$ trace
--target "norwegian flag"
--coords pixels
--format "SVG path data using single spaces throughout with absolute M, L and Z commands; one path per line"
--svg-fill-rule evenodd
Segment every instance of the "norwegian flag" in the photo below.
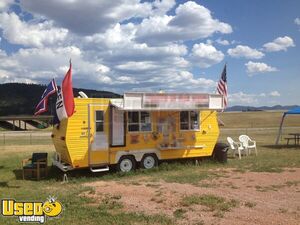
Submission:
M 223 109 L 225 109 L 227 105 L 228 101 L 227 94 L 228 96 L 227 85 L 227 79 L 226 64 L 225 64 L 221 77 L 218 83 L 217 90 L 220 95 L 223 95 Z
M 64 119 L 72 116 L 74 112 L 75 108 L 74 97 L 73 93 L 72 80 L 72 65 L 70 61 L 70 66 L 63 80 L 61 87 L 62 88 L 58 91 L 56 105 L 56 117 L 58 117 L 54 119 L 54 123 L 56 123 Z
M 52 79 L 52 81 L 48 84 L 41 97 L 41 98 L 40 102 L 36 106 L 34 115 L 38 115 L 47 111 L 48 109 L 48 99 L 51 95 L 56 93 L 57 91 L 57 87 L 56 83 L 54 79 Z

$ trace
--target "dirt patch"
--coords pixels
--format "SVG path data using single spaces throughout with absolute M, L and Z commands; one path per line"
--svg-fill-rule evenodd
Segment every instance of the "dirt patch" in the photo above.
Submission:
M 89 197 L 94 198 L 99 204 L 103 200 L 103 196 L 121 196 L 117 199 L 123 206 L 123 210 L 133 212 L 142 212 L 148 214 L 164 214 L 174 218 L 177 223 L 182 224 L 277 224 L 299 224 L 300 218 L 300 169 L 294 169 L 292 170 L 286 170 L 281 173 L 262 173 L 252 172 L 242 173 L 231 170 L 227 171 L 226 176 L 212 180 L 205 180 L 200 182 L 196 185 L 173 183 L 166 183 L 165 181 L 151 182 L 145 178 L 141 179 L 133 178 L 124 182 L 108 181 L 100 181 L 84 184 L 95 189 L 94 193 L 84 193 Z M 183 199 L 188 196 L 212 196 L 224 198 L 228 202 L 235 202 L 234 206 L 227 210 L 214 210 L 202 202 L 195 202 L 190 204 L 183 204 Z

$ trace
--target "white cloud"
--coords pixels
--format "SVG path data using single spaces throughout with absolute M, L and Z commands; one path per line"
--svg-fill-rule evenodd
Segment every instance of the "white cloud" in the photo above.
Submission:
M 282 95 L 277 91 L 273 91 L 269 93 L 269 96 L 274 97 L 279 97 Z
M 221 45 L 228 46 L 226 45 L 230 45 L 230 42 L 228 40 L 222 39 L 220 39 L 220 38 L 216 40 L 217 43 Z
M 259 96 L 262 97 L 266 97 L 266 94 L 264 93 L 260 93 Z
M 231 106 L 234 105 L 263 105 L 278 104 L 278 102 L 274 102 L 274 99 L 281 96 L 281 94 L 277 91 L 272 91 L 269 93 L 268 94 L 264 93 L 255 93 L 257 94 L 251 93 L 245 93 L 241 91 L 242 92 L 230 93 L 228 97 L 229 99 L 229 103 Z M 271 98 L 269 97 L 272 97 L 272 100 L 270 100 Z
M 152 3 L 146 2 L 142 3 L 138 0 L 119 0 L 109 1 L 103 0 L 99 1 L 89 0 L 81 1 L 83 0 L 61 0 L 43 1 L 28 0 L 24 1 L 21 1 L 21 7 L 28 11 L 42 16 L 55 21 L 55 22 L 63 27 L 68 29 L 75 33 L 83 35 L 92 34 L 100 32 L 103 32 L 117 23 L 131 18 L 146 17 L 154 13 L 152 10 Z M 156 11 L 161 13 L 165 11 L 170 7 L 172 2 L 162 2 L 156 1 L 154 3 Z
M 105 54 L 105 60 L 125 61 L 130 61 L 134 60 L 137 61 L 150 60 L 159 61 L 163 57 L 168 57 L 183 56 L 187 54 L 187 47 L 184 45 L 174 44 L 170 44 L 162 46 L 149 46 L 145 43 L 135 43 L 133 39 L 134 39 L 135 28 L 133 24 L 128 24 L 124 25 L 117 24 L 113 28 L 109 29 L 103 34 L 98 34 L 91 36 L 85 37 L 84 48 L 98 49 L 102 52 L 100 54 Z
M 265 50 L 265 51 L 270 52 L 283 51 L 281 50 L 287 51 L 287 48 L 296 46 L 295 45 L 294 42 L 292 38 L 287 36 L 283 36 L 285 37 L 279 37 L 274 40 L 271 42 L 264 44 L 263 46 Z
M 202 77 L 196 78 L 191 72 L 187 71 L 181 71 L 173 74 L 169 74 L 168 77 L 169 82 L 168 82 L 161 88 L 164 90 L 172 91 L 180 89 L 181 91 L 196 92 L 211 92 L 216 86 L 216 82 L 210 79 L 207 79 Z
M 0 69 L 0 83 L 5 83 L 14 82 L 14 78 L 13 73 L 9 72 L 8 70 L 4 70 Z
M 192 49 L 192 52 L 190 57 L 193 62 L 201 68 L 206 68 L 211 66 L 220 62 L 224 59 L 224 54 L 220 51 L 219 51 L 213 46 L 209 44 L 199 43 L 200 44 L 195 44 Z
M 14 0 L 1 0 L 0 3 L 0 13 L 2 11 L 6 11 L 9 7 L 10 5 L 14 3 Z
M 225 39 L 219 38 L 214 42 L 217 42 L 218 44 L 226 46 L 231 45 L 238 43 L 240 43 L 234 40 L 230 41 Z
M 89 58 L 95 56 L 94 53 L 86 52 L 75 46 L 60 47 L 54 48 L 44 48 L 40 49 L 36 48 L 22 49 L 8 57 L 4 51 L 0 51 L 0 59 L 1 63 L 0 68 L 2 72 L 0 82 L 10 82 L 22 79 L 29 81 L 40 83 L 47 83 L 52 77 L 56 77 L 60 81 L 68 69 L 68 59 L 72 57 L 73 67 L 73 78 L 75 86 L 110 90 L 122 93 L 124 89 L 128 91 L 134 89 L 137 85 L 141 88 L 156 90 L 157 86 L 167 90 L 174 90 L 182 85 L 183 89 L 185 81 L 189 85 L 203 82 L 203 80 L 191 78 L 188 80 L 181 80 L 180 86 L 177 82 L 178 79 L 189 65 L 187 61 L 178 55 L 186 52 L 186 49 L 176 45 L 171 46 L 150 48 L 144 45 L 144 50 L 139 50 L 138 51 L 142 58 L 137 61 L 131 61 L 125 60 L 123 56 L 119 56 L 124 60 L 118 61 L 118 56 L 109 58 L 106 60 L 93 58 Z M 130 57 L 135 59 L 134 51 Z M 144 51 L 146 55 L 141 54 Z M 125 54 L 123 51 L 119 54 Z
M 109 75 L 110 68 L 98 62 L 90 62 L 86 60 L 83 52 L 78 48 L 74 46 L 67 47 L 60 47 L 53 49 L 49 48 L 37 49 L 39 48 L 25 49 L 21 49 L 10 56 L 1 54 L 0 57 L 1 62 L 0 70 L 7 72 L 2 74 L 8 75 L 5 78 L 6 81 L 29 80 L 34 83 L 39 82 L 48 82 L 52 77 L 62 79 L 68 68 L 68 59 L 72 57 L 73 65 L 73 78 L 76 83 L 84 84 L 88 82 L 97 84 L 112 83 L 112 80 Z
M 0 27 L 3 31 L 3 37 L 13 44 L 18 44 L 26 46 L 41 47 L 45 45 L 58 44 L 63 41 L 66 37 L 68 32 L 66 29 L 58 28 L 54 28 L 52 23 L 48 21 L 37 23 L 24 22 L 20 20 L 20 18 L 14 13 L 0 13 Z
M 96 48 L 100 50 L 107 49 L 122 49 L 127 47 L 125 46 L 131 45 L 132 41 L 131 41 L 134 37 L 134 35 L 136 31 L 135 25 L 131 23 L 129 23 L 125 25 L 120 25 L 118 22 L 116 25 L 106 30 L 105 32 L 101 33 L 97 33 L 93 35 L 86 36 L 82 38 L 78 37 L 79 41 L 82 40 L 85 42 L 83 43 L 92 47 L 90 48 Z
M 116 66 L 117 70 L 118 69 L 129 71 L 133 70 L 136 71 L 145 71 L 157 69 L 161 66 L 157 64 L 150 61 L 149 62 L 145 61 L 142 62 L 130 61 L 124 64 Z
M 227 53 L 231 56 L 237 58 L 244 57 L 250 59 L 259 59 L 263 57 L 264 55 L 265 54 L 255 49 L 253 49 L 247 46 L 241 45 L 239 45 L 234 48 L 232 48 L 228 49 Z
M 300 25 L 300 18 L 295 18 L 294 22 L 296 23 L 294 24 Z
M 161 85 L 160 82 L 164 82 L 166 86 L 170 81 L 168 77 L 173 75 L 179 71 L 189 69 L 190 63 L 184 58 L 188 52 L 187 46 L 180 44 L 169 44 L 161 46 L 149 46 L 145 43 L 136 43 L 134 40 L 135 26 L 130 23 L 123 25 L 117 24 L 112 28 L 108 29 L 105 33 L 89 36 L 84 39 L 84 48 L 88 51 L 92 49 L 92 54 L 102 58 L 102 62 L 111 68 L 111 73 L 115 73 L 116 79 L 113 84 L 119 84 L 127 82 L 130 84 L 138 84 L 145 88 L 151 87 L 157 85 Z M 123 77 L 126 74 L 127 79 L 123 79 L 121 80 L 117 78 L 119 76 Z M 125 88 L 131 88 L 130 85 Z
M 217 19 L 212 18 L 211 12 L 203 6 L 191 1 L 185 3 L 178 6 L 175 11 L 175 16 L 170 16 L 166 15 L 162 16 L 156 16 L 144 19 L 138 27 L 136 35 L 136 39 L 140 42 L 145 42 L 151 44 L 160 44 L 168 42 L 184 40 L 194 40 L 208 37 L 217 32 L 226 34 L 233 32 L 231 27 L 228 23 L 221 22 Z
M 117 77 L 117 82 L 121 84 L 135 84 L 139 83 L 132 77 L 128 76 L 119 76 L 121 77 Z
M 216 33 L 228 33 L 232 32 L 231 26 L 218 20 L 208 9 L 194 2 L 186 2 L 175 8 L 176 2 L 172 0 L 155 0 L 150 2 L 137 0 L 126 0 L 106 1 L 102 0 L 101 4 L 91 0 L 82 1 L 76 0 L 55 0 L 42 3 L 31 0 L 19 2 L 24 14 L 31 13 L 33 17 L 29 21 L 20 15 L 13 13 L 6 13 L 6 23 L 1 25 L 6 38 L 10 43 L 22 45 L 20 49 L 11 54 L 0 57 L 1 62 L 0 69 L 11 72 L 5 76 L 11 78 L 25 77 L 35 82 L 44 83 L 54 76 L 60 79 L 64 76 L 68 66 L 68 59 L 72 58 L 73 63 L 74 85 L 84 87 L 101 89 L 105 88 L 113 91 L 134 90 L 137 86 L 143 89 L 154 90 L 158 88 L 171 91 L 181 90 L 198 91 L 215 89 L 215 82 L 200 76 L 195 76 L 190 72 L 195 64 L 201 67 L 208 67 L 223 60 L 224 54 L 212 45 L 212 41 L 202 45 L 195 45 L 192 51 L 185 45 L 185 41 L 208 37 Z M 16 30 L 21 30 L 23 35 L 18 36 Z M 146 37 L 143 41 L 143 31 Z M 65 35 L 54 35 L 56 33 Z
M 195 44 L 191 50 L 186 45 L 185 41 L 196 40 L 209 37 L 217 33 L 225 34 L 233 32 L 230 25 L 218 20 L 216 15 L 203 6 L 194 2 L 184 2 L 177 7 L 175 0 L 158 0 L 148 1 L 132 0 L 100 1 L 88 0 L 84 1 L 76 0 L 63 0 L 41 1 L 28 0 L 19 2 L 22 12 L 18 14 L 12 11 L 0 14 L 0 30 L 2 37 L 12 44 L 18 44 L 14 50 L 8 54 L 0 50 L 0 82 L 22 81 L 36 83 L 47 83 L 53 77 L 57 78 L 58 84 L 68 70 L 68 60 L 72 57 L 74 86 L 115 91 L 121 93 L 139 88 L 143 90 L 154 90 L 204 92 L 215 91 L 216 82 L 202 75 L 195 75 L 191 73 L 194 65 L 204 68 L 211 66 L 223 60 L 224 54 L 213 46 L 213 41 L 209 40 L 205 43 Z M 226 40 L 222 40 L 225 44 Z
M 106 84 L 111 84 L 112 82 L 112 80 L 109 76 L 101 74 L 97 76 L 97 80 L 99 83 Z
M 176 16 L 170 21 L 170 25 L 172 26 L 179 27 L 187 26 L 194 27 L 194 24 L 200 28 L 202 28 L 201 33 L 203 37 L 207 37 L 214 32 L 229 33 L 233 32 L 231 26 L 216 19 L 213 19 L 209 10 L 203 6 L 191 1 L 186 2 L 186 3 L 179 5 L 177 9 L 176 10 Z M 206 30 L 202 29 L 206 27 Z
M 274 67 L 272 67 L 264 63 L 256 62 L 254 62 L 250 61 L 245 64 L 245 65 L 247 68 L 247 73 L 251 74 L 262 73 L 278 71 L 278 69 Z
M 242 92 L 236 92 L 238 93 L 233 93 L 228 95 L 228 101 L 230 104 L 231 105 L 239 104 L 244 105 L 252 105 L 258 103 L 258 99 L 259 95 L 253 94 L 249 94 Z
M 155 0 L 153 3 L 153 14 L 156 15 L 163 15 L 165 14 L 175 6 L 176 4 L 175 0 Z

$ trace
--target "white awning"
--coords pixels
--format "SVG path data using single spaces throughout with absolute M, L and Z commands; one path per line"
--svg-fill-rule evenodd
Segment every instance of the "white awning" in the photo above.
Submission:
M 124 93 L 123 99 L 111 99 L 111 104 L 116 107 L 120 110 L 131 111 L 173 111 L 210 109 L 211 110 L 223 110 L 223 96 L 216 94 L 190 93 L 145 93 L 135 92 L 133 93 Z

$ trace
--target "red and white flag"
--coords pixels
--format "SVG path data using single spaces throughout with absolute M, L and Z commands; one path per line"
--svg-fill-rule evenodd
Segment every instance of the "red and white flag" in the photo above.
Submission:
M 70 61 L 70 67 L 68 71 L 65 76 L 60 89 L 57 94 L 56 109 L 56 113 L 59 121 L 60 121 L 67 118 L 72 116 L 75 108 L 73 91 L 72 82 L 72 65 Z

